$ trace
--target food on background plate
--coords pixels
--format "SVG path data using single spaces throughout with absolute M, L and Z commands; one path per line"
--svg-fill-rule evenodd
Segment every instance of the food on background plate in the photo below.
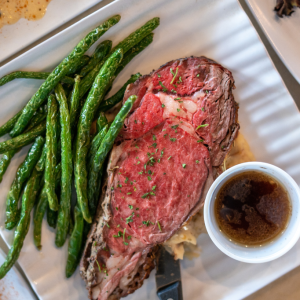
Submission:
M 131 112 L 125 120 L 123 128 L 117 138 L 109 158 L 107 169 L 108 177 L 104 185 L 102 197 L 98 206 L 97 214 L 91 229 L 81 262 L 80 272 L 86 282 L 90 299 L 118 299 L 133 292 L 142 285 L 144 279 L 148 277 L 153 268 L 157 247 L 171 237 L 194 215 L 201 209 L 207 192 L 224 161 L 238 132 L 237 114 L 238 108 L 232 93 L 234 82 L 231 72 L 212 60 L 202 57 L 191 57 L 172 61 L 129 85 L 125 93 L 123 103 L 133 95 L 138 96 Z
M 276 5 L 274 9 L 277 13 L 278 16 L 282 18 L 284 15 L 289 16 L 294 12 L 294 8 L 296 7 L 300 7 L 300 0 L 277 0 L 276 3 Z
M 51 0 L 30 0 L 32 1 L 24 0 L 0 0 L 0 28 L 6 25 L 10 25 L 16 23 L 19 19 L 23 18 L 34 21 L 42 18 L 46 14 L 47 7 Z

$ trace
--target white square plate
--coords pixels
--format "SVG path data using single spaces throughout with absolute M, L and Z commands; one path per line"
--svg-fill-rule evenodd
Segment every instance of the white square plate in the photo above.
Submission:
M 49 3 L 45 16 L 39 20 L 35 21 L 29 21 L 26 19 L 20 19 L 17 23 L 0 28 L 0 63 L 4 60 L 40 38 L 73 18 L 101 1 L 102 0 L 53 0 Z
M 300 83 L 300 57 L 299 53 L 300 43 L 300 36 L 299 32 L 300 26 L 300 8 L 294 8 L 295 12 L 290 17 L 284 16 L 283 18 L 279 18 L 274 10 L 276 2 L 275 0 L 245 0 L 252 11 L 261 27 L 264 31 L 269 40 L 273 46 L 273 47 L 284 63 L 299 83 Z
M 153 43 L 130 63 L 117 79 L 111 92 L 113 93 L 134 73 L 139 72 L 146 74 L 170 60 L 191 55 L 205 55 L 214 59 L 232 71 L 236 82 L 235 99 L 240 104 L 239 117 L 241 128 L 258 160 L 274 164 L 287 171 L 300 184 L 300 115 L 291 97 L 287 91 L 250 22 L 236 0 L 164 0 L 119 0 L 101 9 L 7 64 L 0 69 L 0 77 L 17 69 L 50 70 L 62 60 L 85 34 L 109 17 L 118 13 L 122 16 L 121 21 L 104 35 L 101 40 L 112 39 L 115 45 L 130 33 L 155 16 L 161 17 L 161 24 L 155 31 Z M 182 263 L 182 274 L 184 299 L 195 300 L 242 299 L 300 264 L 300 242 L 288 253 L 276 261 L 256 265 L 246 264 L 232 260 L 217 249 L 205 233 L 199 237 L 198 241 L 203 250 L 200 257 L 191 261 L 185 259 Z M 44 219 L 42 238 L 43 247 L 41 253 L 33 246 L 32 225 L 26 238 L 19 260 L 34 289 L 42 300 L 80 300 L 87 299 L 85 288 L 77 270 L 73 277 L 67 280 L 64 274 L 67 252 L 67 243 L 61 250 L 54 247 L 54 232 L 50 230 Z M 42 82 L 31 80 L 16 80 L 0 88 L 0 119 L 2 124 L 21 108 Z M 0 187 L 0 234 L 10 246 L 14 235 L 4 229 L 5 199 L 17 167 L 25 154 L 24 150 L 13 161 Z M 155 290 L 154 271 L 141 289 L 125 299 L 132 300 L 156 300 Z

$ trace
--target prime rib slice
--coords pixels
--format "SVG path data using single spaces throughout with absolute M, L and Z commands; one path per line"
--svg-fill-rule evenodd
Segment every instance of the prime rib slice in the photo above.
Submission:
M 134 94 L 138 97 L 111 152 L 107 169 L 108 175 L 98 209 L 84 252 L 80 269 L 91 299 L 107 300 L 119 299 L 133 292 L 142 285 L 144 280 L 154 267 L 154 259 L 157 246 L 168 239 L 202 207 L 207 192 L 213 180 L 212 170 L 220 167 L 239 129 L 237 121 L 237 107 L 232 92 L 234 82 L 231 72 L 215 62 L 204 57 L 191 57 L 170 62 L 128 86 L 123 100 Z

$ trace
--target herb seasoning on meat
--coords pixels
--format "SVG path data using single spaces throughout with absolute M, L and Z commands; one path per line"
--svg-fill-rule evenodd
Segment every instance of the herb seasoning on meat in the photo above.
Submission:
M 285 229 L 288 223 L 291 211 L 291 204 L 287 192 L 279 182 L 272 177 L 257 171 L 249 171 L 235 176 L 226 182 L 220 190 L 217 196 L 215 204 L 215 214 L 220 230 L 232 240 L 240 244 L 248 246 L 257 246 L 268 243 L 278 237 Z

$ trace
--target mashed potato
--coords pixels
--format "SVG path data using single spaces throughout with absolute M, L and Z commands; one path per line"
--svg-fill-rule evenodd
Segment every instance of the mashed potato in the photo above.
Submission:
M 173 254 L 175 259 L 183 259 L 183 255 L 190 259 L 194 258 L 199 256 L 201 251 L 197 244 L 197 237 L 202 233 L 206 232 L 203 215 L 203 207 L 187 224 L 177 231 L 177 233 L 164 243 L 165 248 L 172 254 Z M 240 132 L 235 140 L 232 148 L 228 154 L 225 160 L 223 168 L 227 169 L 233 166 L 244 162 L 255 161 L 255 158 L 247 142 Z

